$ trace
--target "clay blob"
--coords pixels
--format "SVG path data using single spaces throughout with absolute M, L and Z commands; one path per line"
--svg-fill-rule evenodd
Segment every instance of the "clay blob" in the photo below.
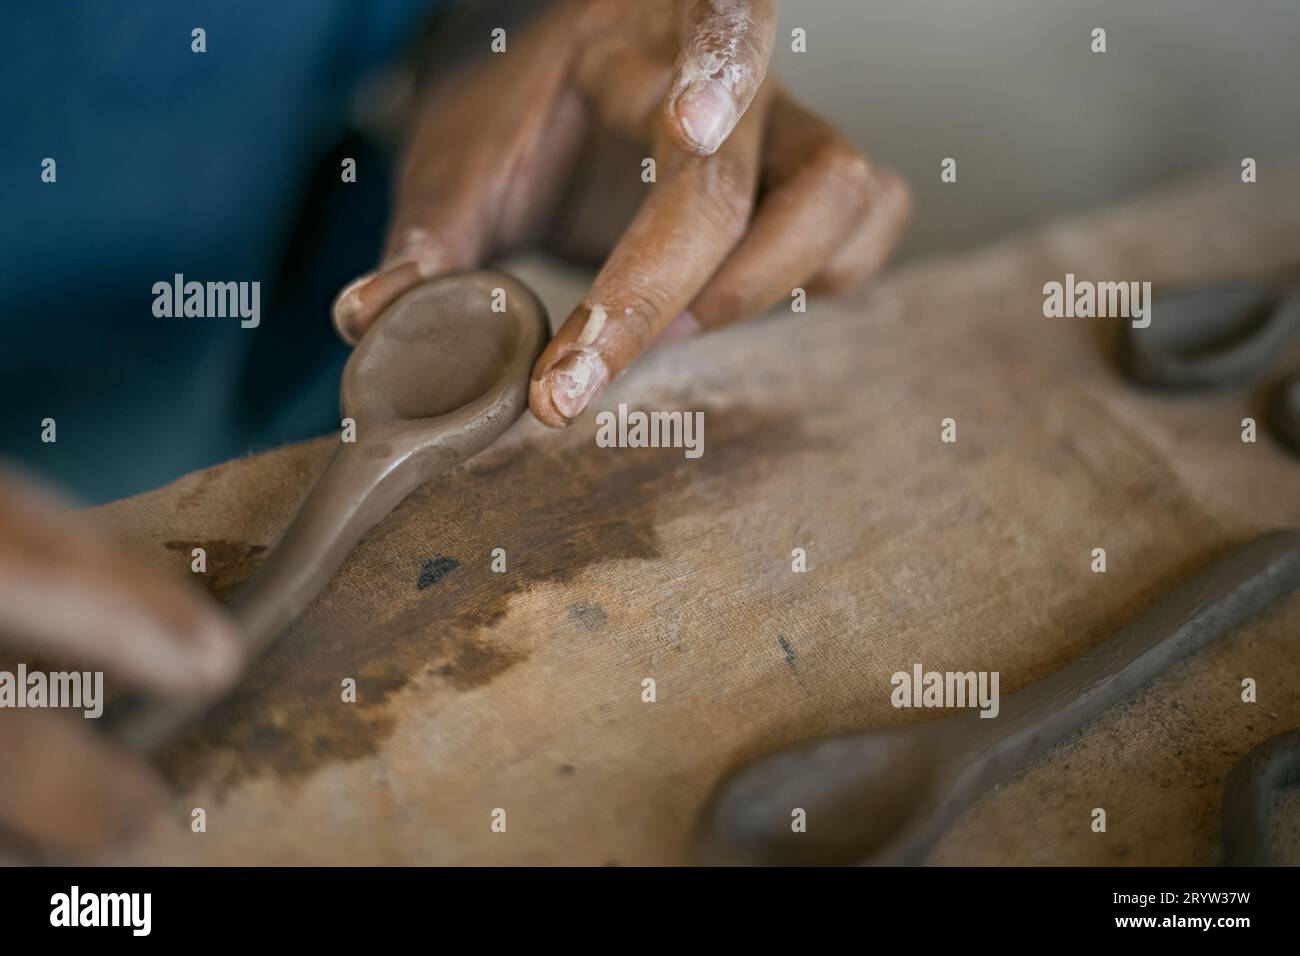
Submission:
M 246 656 L 252 664 L 309 605 L 361 538 L 413 490 L 478 453 L 504 433 L 526 410 L 530 370 L 550 337 L 545 307 L 525 285 L 504 273 L 483 271 L 437 278 L 408 291 L 387 308 L 363 338 L 346 365 L 341 384 L 342 414 L 355 422 L 355 442 L 343 441 L 279 542 L 246 585 L 233 597 L 230 608 L 244 636 Z M 198 699 L 183 706 L 131 711 L 112 724 L 112 732 L 134 750 L 151 751 L 216 702 Z
M 1264 370 L 1300 331 L 1300 292 L 1242 284 L 1227 284 L 1183 291 L 1160 297 L 1153 306 L 1153 320 L 1147 329 L 1122 325 L 1120 361 L 1126 374 L 1136 382 L 1155 387 L 1177 389 L 1204 389 L 1246 381 Z
M 1269 739 L 1252 750 L 1234 767 L 1225 789 L 1222 832 L 1224 864 L 1228 866 L 1266 866 L 1275 864 L 1269 818 L 1275 793 L 1285 787 L 1300 784 L 1300 730 L 1294 730 Z
M 827 865 L 858 864 L 909 865 L 920 863 L 958 815 L 988 789 L 1002 782 L 1179 661 L 1228 632 L 1255 613 L 1300 586 L 1300 531 L 1284 530 L 1262 535 L 1200 571 L 1156 601 L 1122 630 L 1077 661 L 1003 699 L 997 719 L 983 719 L 967 711 L 903 728 L 807 741 L 758 760 L 732 773 L 718 785 L 699 818 L 696 834 L 696 859 L 707 864 Z M 791 832 L 791 809 L 803 807 L 811 824 L 804 833 Z
M 1271 427 L 1273 435 L 1294 455 L 1300 456 L 1300 373 L 1296 373 L 1285 379 L 1278 389 L 1272 404 Z

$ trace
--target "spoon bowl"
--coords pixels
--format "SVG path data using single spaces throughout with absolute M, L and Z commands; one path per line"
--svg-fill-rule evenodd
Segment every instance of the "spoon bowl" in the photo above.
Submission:
M 718 790 L 700 816 L 696 839 L 697 861 L 706 865 L 850 865 L 863 862 L 913 863 L 907 847 L 915 842 L 914 835 L 928 830 L 942 810 L 943 794 L 952 785 L 947 765 L 935 760 L 931 748 L 943 746 L 928 724 L 906 728 L 827 738 L 781 751 L 741 769 Z M 804 827 L 796 829 L 796 814 L 802 810 Z
M 514 386 L 522 365 L 526 375 L 545 341 L 546 325 L 536 320 L 545 313 L 531 292 L 515 279 L 497 272 L 479 272 L 433 280 L 409 291 L 384 312 L 362 340 L 346 365 L 341 386 L 341 403 L 345 416 L 353 418 L 363 431 L 394 422 L 441 418 L 454 413 L 461 419 L 470 420 L 488 408 L 503 402 L 522 413 Z M 493 311 L 493 301 L 500 301 L 500 311 Z

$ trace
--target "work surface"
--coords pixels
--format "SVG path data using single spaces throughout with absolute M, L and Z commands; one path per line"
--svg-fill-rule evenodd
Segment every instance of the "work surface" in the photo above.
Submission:
M 811 735 L 902 724 L 936 715 L 891 707 L 889 675 L 910 669 L 1000 671 L 1003 695 L 1077 658 L 1187 572 L 1261 530 L 1300 525 L 1300 466 L 1267 437 L 1262 386 L 1184 399 L 1134 391 L 1116 375 L 1106 349 L 1119 319 L 1045 319 L 1043 283 L 1076 278 L 1173 284 L 1273 274 L 1300 266 L 1300 189 L 1295 176 L 1244 186 L 1228 168 L 1215 183 L 1200 182 L 961 257 L 905 268 L 853 303 L 811 302 L 807 315 L 777 316 L 648 355 L 599 404 L 705 411 L 705 454 L 692 461 L 678 449 L 597 448 L 592 414 L 563 434 L 526 419 L 488 452 L 412 497 L 368 536 L 299 625 L 249 675 L 235 702 L 164 757 L 179 792 L 173 813 L 109 861 L 175 863 L 379 863 L 676 864 L 688 861 L 690 826 L 714 782 L 740 762 Z M 1300 595 L 1294 595 L 1107 714 L 965 814 L 930 857 L 937 864 L 1210 864 L 1218 861 L 1220 795 L 1229 769 L 1254 744 L 1300 724 Z M 92 512 L 105 527 L 186 575 L 193 546 L 208 550 L 206 585 L 220 597 L 241 583 L 275 542 L 339 438 L 331 437 L 226 464 Z M 584 291 L 577 280 L 526 271 L 555 309 L 566 309 Z M 1259 442 L 1241 442 L 1241 419 L 1260 418 Z M 806 548 L 808 572 L 792 573 L 792 548 Z M 1241 702 L 1244 677 L 1258 681 L 1258 703 Z M 942 419 L 956 419 L 957 442 L 940 442 Z M 1092 573 L 1092 548 L 1106 549 L 1107 573 Z M 207 833 L 190 831 L 194 807 L 206 809 Z M 357 702 L 341 701 L 344 678 L 357 680 Z M 492 572 L 492 549 L 506 549 L 506 572 Z M 1091 830 L 1095 807 L 1107 811 L 1106 833 Z M 492 831 L 496 809 L 506 810 L 506 833 Z M 656 701 L 643 702 L 644 679 L 655 679 Z

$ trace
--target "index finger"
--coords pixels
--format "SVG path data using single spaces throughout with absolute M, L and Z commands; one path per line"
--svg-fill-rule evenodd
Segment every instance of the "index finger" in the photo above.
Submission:
M 732 135 L 712 157 L 694 157 L 660 146 L 659 168 L 663 174 L 594 281 L 591 291 L 548 345 L 534 367 L 529 399 L 535 417 L 556 428 L 570 424 L 638 354 L 649 347 L 675 317 L 685 310 L 745 233 L 757 187 L 761 137 L 769 93 L 760 93 L 763 102 L 747 112 Z
M 774 0 L 682 0 L 680 43 L 669 90 L 664 103 L 666 127 L 670 137 L 680 148 L 697 155 L 712 155 L 733 131 L 764 81 L 772 53 L 776 23 Z

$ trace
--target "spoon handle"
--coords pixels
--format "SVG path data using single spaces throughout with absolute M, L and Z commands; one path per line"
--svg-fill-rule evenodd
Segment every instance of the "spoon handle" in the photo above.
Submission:
M 706 862 L 827 864 L 849 862 L 897 865 L 919 864 L 963 810 L 989 788 L 999 784 L 1160 673 L 1300 585 L 1300 531 L 1286 530 L 1264 534 L 1198 572 L 1155 602 L 1121 631 L 1074 663 L 1006 697 L 992 720 L 969 711 L 892 730 L 809 740 L 761 758 L 737 770 L 720 783 L 701 814 L 697 838 L 699 858 Z M 790 808 L 800 806 L 819 821 L 818 837 L 791 836 Z
M 1259 536 L 1230 554 L 1208 565 L 1161 597 L 1115 635 L 1074 662 L 1010 695 L 1002 702 L 999 719 L 967 721 L 968 726 L 985 725 L 972 733 L 985 765 L 982 775 L 992 783 L 1005 778 L 1177 663 L 1300 586 L 1300 531 L 1282 529 Z
M 427 469 L 416 464 L 427 464 L 430 456 L 446 457 L 448 469 L 460 459 L 452 450 L 435 444 L 409 450 L 396 434 L 378 433 L 365 442 L 341 444 L 280 540 L 252 577 L 241 587 L 229 605 L 243 639 L 246 664 L 252 664 L 311 603 L 364 534 L 427 478 Z M 221 698 L 199 697 L 185 701 L 141 706 L 124 711 L 111 727 L 118 740 L 139 753 L 155 749 Z
M 430 454 L 445 454 L 448 468 L 460 459 L 452 451 L 436 446 L 415 451 L 396 451 L 400 443 L 381 433 L 367 442 L 341 445 L 275 548 L 233 598 L 229 606 L 244 638 L 245 651 L 250 661 L 263 653 L 306 609 L 364 535 L 427 478 L 427 469 L 413 466 L 417 457 L 424 462 Z
M 1276 864 L 1271 823 L 1274 799 L 1279 790 L 1300 783 L 1300 728 L 1276 736 L 1257 746 L 1242 758 L 1230 774 L 1225 790 L 1222 823 L 1223 864 L 1227 866 L 1268 866 Z

